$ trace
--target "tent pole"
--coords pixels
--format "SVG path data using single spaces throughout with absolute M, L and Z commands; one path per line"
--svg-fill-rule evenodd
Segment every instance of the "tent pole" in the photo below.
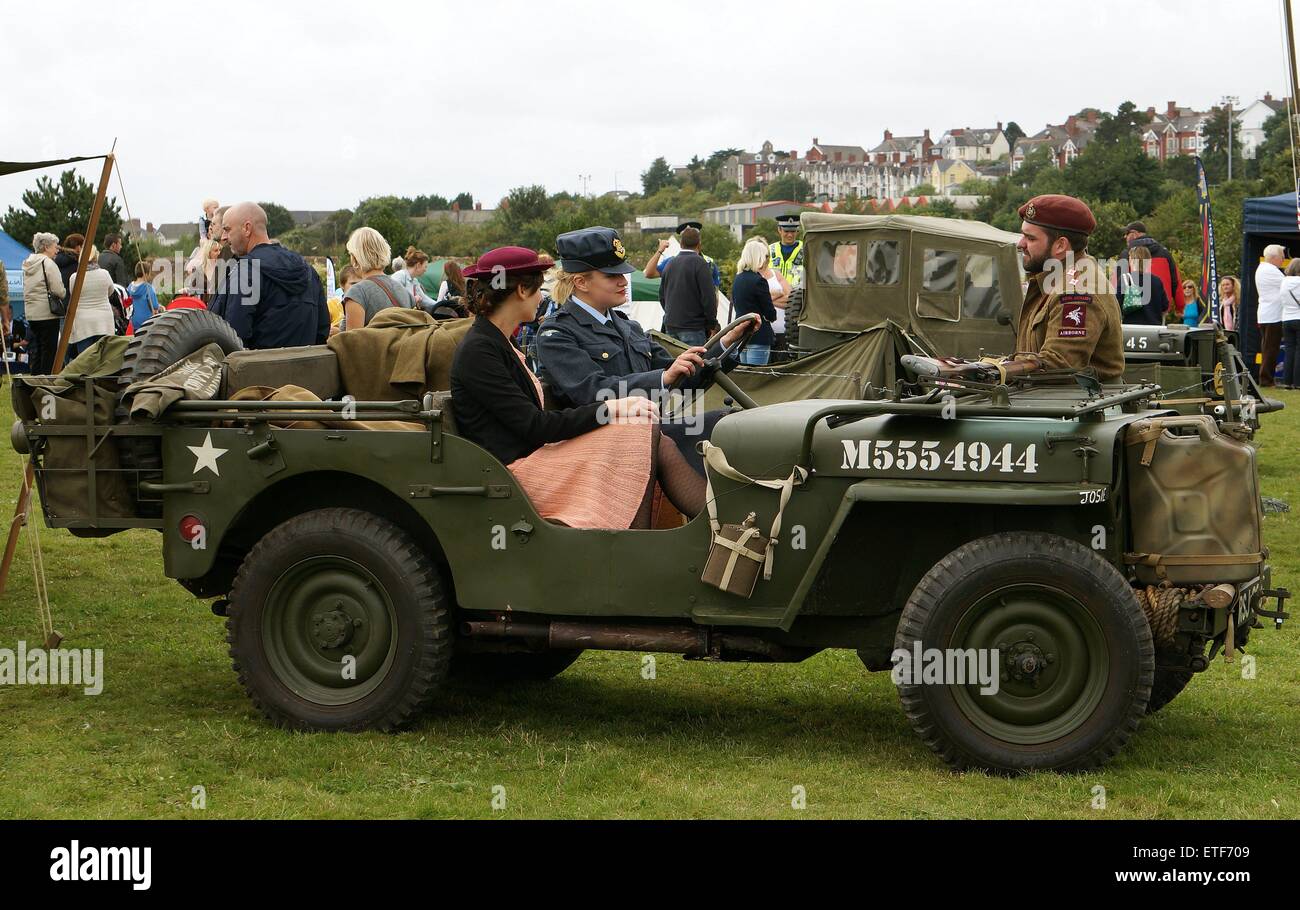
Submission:
M 61 371 L 74 321 L 90 256 L 105 200 L 115 156 L 111 153 L 106 157 L 80 256 L 70 300 L 54 361 L 53 371 L 56 375 Z M 26 466 L 23 480 L 0 567 L 0 597 L 4 594 L 24 517 L 27 512 L 34 475 L 34 466 L 29 457 Z

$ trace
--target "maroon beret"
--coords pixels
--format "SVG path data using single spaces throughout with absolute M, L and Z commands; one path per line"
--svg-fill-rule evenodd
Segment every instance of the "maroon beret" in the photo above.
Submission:
M 546 271 L 554 265 L 553 261 L 530 249 L 519 247 L 504 247 L 490 251 L 479 258 L 475 266 L 464 271 L 464 277 L 468 279 L 480 279 L 491 276 L 499 271 L 507 275 L 513 275 Z
M 1096 229 L 1096 220 L 1089 207 L 1082 201 L 1076 198 L 1064 195 L 1051 194 L 1036 196 L 1018 210 L 1019 217 L 1025 222 L 1052 229 L 1089 235 Z

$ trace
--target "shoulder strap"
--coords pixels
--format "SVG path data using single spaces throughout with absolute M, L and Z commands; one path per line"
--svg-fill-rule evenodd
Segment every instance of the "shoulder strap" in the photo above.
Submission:
M 394 307 L 399 307 L 401 306 L 383 283 L 377 280 L 378 276 L 373 276 L 365 280 L 372 282 L 381 289 L 388 298 Z

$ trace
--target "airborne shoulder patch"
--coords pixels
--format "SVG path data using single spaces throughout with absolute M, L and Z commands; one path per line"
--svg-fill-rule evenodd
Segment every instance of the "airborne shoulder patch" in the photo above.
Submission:
M 1061 298 L 1061 328 L 1058 336 L 1063 338 L 1086 337 L 1087 305 L 1091 298 L 1087 295 L 1066 295 Z

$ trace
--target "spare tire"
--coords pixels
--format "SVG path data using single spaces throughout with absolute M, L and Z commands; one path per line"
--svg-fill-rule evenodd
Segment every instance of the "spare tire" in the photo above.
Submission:
M 220 316 L 205 309 L 190 308 L 167 311 L 151 319 L 132 338 L 128 345 L 120 377 L 123 387 L 155 375 L 191 354 L 212 343 L 218 344 L 226 354 L 245 349 L 242 341 L 228 322 Z
M 155 375 L 209 344 L 215 343 L 227 354 L 245 349 L 241 339 L 225 319 L 205 309 L 188 308 L 167 311 L 152 318 L 132 337 L 128 345 L 119 379 L 122 388 Z M 123 469 L 136 472 L 136 481 L 160 482 L 162 478 L 161 440 L 157 437 L 125 436 L 118 441 L 119 459 Z M 162 501 L 139 499 L 137 484 L 128 485 L 137 492 L 136 509 L 140 517 L 154 518 L 162 516 Z M 125 402 L 119 399 L 114 416 L 119 423 L 130 421 Z

